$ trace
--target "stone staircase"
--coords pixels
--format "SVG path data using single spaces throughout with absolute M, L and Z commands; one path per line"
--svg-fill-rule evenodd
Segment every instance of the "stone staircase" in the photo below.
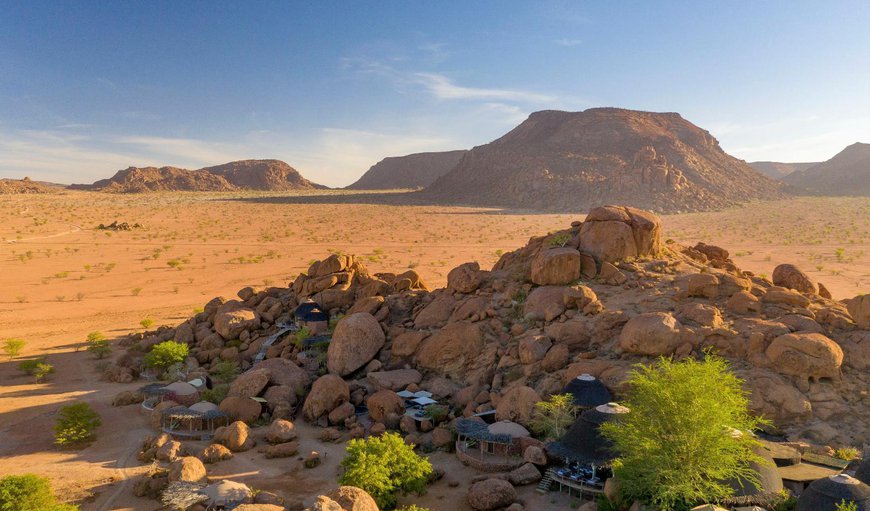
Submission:
M 536 489 L 537 493 L 545 494 L 549 492 L 553 481 L 554 468 L 548 468 L 545 472 Z

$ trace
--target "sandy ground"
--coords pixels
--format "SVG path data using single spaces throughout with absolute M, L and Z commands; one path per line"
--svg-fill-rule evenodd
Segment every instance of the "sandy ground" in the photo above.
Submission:
M 524 245 L 531 236 L 562 228 L 584 215 L 558 215 L 473 208 L 395 205 L 372 194 L 333 194 L 322 197 L 292 197 L 263 194 L 165 194 L 125 196 L 72 192 L 53 196 L 0 196 L 0 338 L 20 337 L 28 342 L 20 358 L 46 356 L 57 372 L 44 383 L 36 384 L 17 370 L 18 359 L 0 363 L 0 474 L 33 472 L 49 476 L 59 493 L 71 499 L 85 499 L 82 510 L 157 509 L 156 503 L 132 498 L 126 479 L 145 470 L 135 458 L 136 447 L 149 430 L 134 407 L 118 409 L 108 405 L 119 390 L 141 386 L 109 384 L 98 381 L 100 362 L 79 349 L 88 333 L 99 330 L 112 339 L 142 328 L 139 322 L 148 319 L 157 324 L 178 324 L 215 295 L 232 296 L 241 286 L 285 285 L 312 262 L 338 250 L 361 256 L 371 271 L 418 270 L 431 286 L 443 286 L 450 268 L 473 259 L 488 269 L 502 253 Z M 870 198 L 801 198 L 757 204 L 725 211 L 664 217 L 666 236 L 687 244 L 702 241 L 726 247 L 740 267 L 767 275 L 780 262 L 795 263 L 841 298 L 870 291 Z M 333 485 L 343 446 L 329 446 L 326 464 L 312 472 L 303 470 L 298 460 L 265 460 L 253 451 L 210 470 L 212 477 L 231 476 L 259 488 L 298 497 Z M 104 420 L 96 443 L 81 451 L 62 451 L 52 446 L 52 424 L 59 405 L 85 399 L 99 411 Z M 432 460 L 461 482 L 458 489 L 438 482 L 424 498 L 409 499 L 434 509 L 465 509 L 464 491 L 474 474 L 449 455 L 436 454 Z M 540 497 L 529 488 L 521 497 L 541 510 L 571 507 L 567 496 Z M 143 224 L 143 228 L 117 232 L 95 230 L 96 225 L 116 221 Z M 321 448 L 314 432 L 303 434 L 303 451 Z

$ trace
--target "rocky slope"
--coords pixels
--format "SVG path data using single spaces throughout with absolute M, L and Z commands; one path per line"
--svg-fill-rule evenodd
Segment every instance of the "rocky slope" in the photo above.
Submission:
M 354 418 L 352 405 L 367 404 L 373 421 L 372 431 L 400 427 L 398 414 L 405 408 L 395 392 L 406 388 L 428 390 L 452 407 L 451 417 L 495 409 L 497 418 L 527 423 L 535 402 L 586 372 L 600 378 L 617 398 L 625 390 L 623 382 L 634 363 L 652 363 L 660 356 L 698 356 L 710 348 L 729 359 L 735 372 L 746 381 L 753 409 L 773 421 L 773 428 L 791 439 L 835 445 L 859 445 L 870 433 L 870 294 L 839 303 L 830 299 L 823 287 L 790 264 L 777 266 L 770 280 L 739 270 L 724 248 L 700 243 L 690 248 L 665 240 L 659 219 L 652 213 L 620 206 L 597 208 L 565 230 L 530 239 L 526 246 L 504 255 L 491 270 L 482 270 L 477 263 L 466 263 L 449 272 L 447 288 L 430 291 L 415 272 L 371 275 L 353 256 L 332 256 L 316 263 L 287 287 L 240 290 L 236 299 L 214 298 L 201 312 L 180 325 L 130 337 L 131 350 L 107 370 L 106 378 L 127 382 L 139 374 L 143 354 L 158 342 L 169 339 L 190 344 L 191 356 L 187 364 L 191 376 L 215 370 L 222 360 L 238 361 L 247 371 L 234 382 L 220 408 L 239 420 L 254 421 L 262 410 L 245 406 L 239 397 L 264 396 L 272 418 L 288 418 L 298 406 L 309 422 L 348 428 L 352 436 L 366 433 Z M 306 298 L 340 319 L 327 347 L 306 349 L 287 335 L 265 348 L 265 361 L 253 363 L 265 342 Z M 406 429 L 415 444 L 449 445 L 453 436 L 436 427 L 434 431 Z
M 806 169 L 796 171 L 783 178 L 784 182 L 806 190 L 813 194 L 824 195 L 870 196 L 870 143 L 856 143 L 849 146 L 829 160 Z
M 273 190 L 280 191 L 325 188 L 307 180 L 288 164 L 278 160 L 242 160 L 221 165 L 194 170 L 190 170 L 174 167 L 131 167 L 117 172 L 112 178 L 100 180 L 90 185 L 77 184 L 69 186 L 72 189 L 90 190 L 117 193 L 136 193 L 162 191 L 224 191 L 247 190 Z
M 595 108 L 580 112 L 544 111 L 534 113 L 518 127 L 492 143 L 476 147 L 467 153 L 455 168 L 424 190 L 423 196 L 435 201 L 545 210 L 578 211 L 613 202 L 665 212 L 706 210 L 725 207 L 749 200 L 782 197 L 781 185 L 756 172 L 744 162 L 726 154 L 710 134 L 674 113 L 654 113 L 611 108 Z
M 766 161 L 748 162 L 753 169 L 770 178 L 779 180 L 796 171 L 802 171 L 818 164 L 818 162 L 805 162 L 789 163 Z
M 27 177 L 20 180 L 12 179 L 0 179 L 0 194 L 35 194 L 56 193 L 63 187 L 59 186 L 55 186 L 45 183 L 34 181 Z
M 385 158 L 373 166 L 353 184 L 349 185 L 346 189 L 366 190 L 407 189 L 424 188 L 446 173 L 453 169 L 467 151 L 463 150 L 419 153 L 398 157 L 389 157 Z

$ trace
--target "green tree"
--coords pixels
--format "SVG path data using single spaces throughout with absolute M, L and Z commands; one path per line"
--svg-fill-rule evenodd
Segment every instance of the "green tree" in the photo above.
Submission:
M 347 445 L 345 458 L 341 462 L 344 471 L 339 480 L 340 484 L 358 487 L 366 491 L 374 498 L 381 509 L 395 509 L 398 492 L 424 492 L 428 477 L 432 472 L 432 466 L 426 458 L 417 455 L 411 446 L 407 445 L 397 433 L 386 433 L 382 436 L 351 440 Z
M 34 376 L 36 382 L 38 383 L 42 381 L 50 374 L 54 373 L 55 370 L 53 365 L 44 362 L 40 362 L 35 365 L 31 374 Z
M 95 436 L 96 430 L 101 424 L 100 416 L 85 402 L 80 402 L 62 407 L 59 412 L 55 427 L 55 440 L 58 445 L 65 446 L 69 446 L 83 443 L 93 439 Z
M 20 353 L 24 347 L 26 343 L 23 339 L 15 338 L 8 338 L 3 343 L 3 351 L 6 356 L 11 359 L 17 357 Z
M 150 352 L 145 355 L 144 360 L 145 365 L 156 369 L 162 372 L 174 364 L 183 362 L 187 357 L 189 352 L 189 348 L 187 344 L 170 340 L 155 345 Z
M 640 500 L 661 509 L 686 509 L 698 503 L 714 502 L 731 495 L 733 491 L 725 481 L 736 477 L 757 484 L 757 475 L 749 466 L 750 462 L 765 463 L 751 450 L 757 443 L 748 432 L 757 428 L 763 421 L 749 414 L 747 392 L 742 389 L 742 381 L 731 372 L 726 360 L 709 354 L 699 360 L 689 359 L 679 362 L 663 358 L 651 366 L 638 365 L 630 374 L 627 398 L 624 403 L 631 411 L 619 420 L 606 423 L 601 427 L 602 434 L 612 440 L 619 457 L 614 464 L 614 471 L 620 481 L 622 497 L 627 501 Z
M 144 329 L 148 329 L 149 328 L 154 324 L 154 320 L 150 318 L 146 318 L 142 320 L 141 319 L 140 324 Z
M 6 476 L 0 479 L 0 511 L 77 511 L 78 507 L 73 505 L 65 504 L 58 502 L 52 491 L 48 479 L 32 474 Z
M 87 335 L 87 350 L 97 358 L 100 359 L 111 353 L 112 349 L 110 343 L 101 332 L 95 331 Z
M 572 395 L 568 393 L 564 394 L 555 394 L 550 396 L 547 400 L 536 403 L 531 420 L 530 426 L 535 433 L 540 436 L 546 438 L 558 439 L 563 436 L 566 431 L 574 421 L 577 415 L 578 407 L 574 404 Z

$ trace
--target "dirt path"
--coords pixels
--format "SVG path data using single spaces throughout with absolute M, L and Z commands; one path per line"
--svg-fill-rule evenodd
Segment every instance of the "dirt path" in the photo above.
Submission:
M 6 243 L 10 244 L 26 242 L 36 240 L 56 238 L 79 232 L 83 230 L 83 227 L 73 224 L 67 224 L 73 228 L 73 229 L 66 231 L 49 235 L 31 237 L 27 238 L 8 240 L 6 240 Z

